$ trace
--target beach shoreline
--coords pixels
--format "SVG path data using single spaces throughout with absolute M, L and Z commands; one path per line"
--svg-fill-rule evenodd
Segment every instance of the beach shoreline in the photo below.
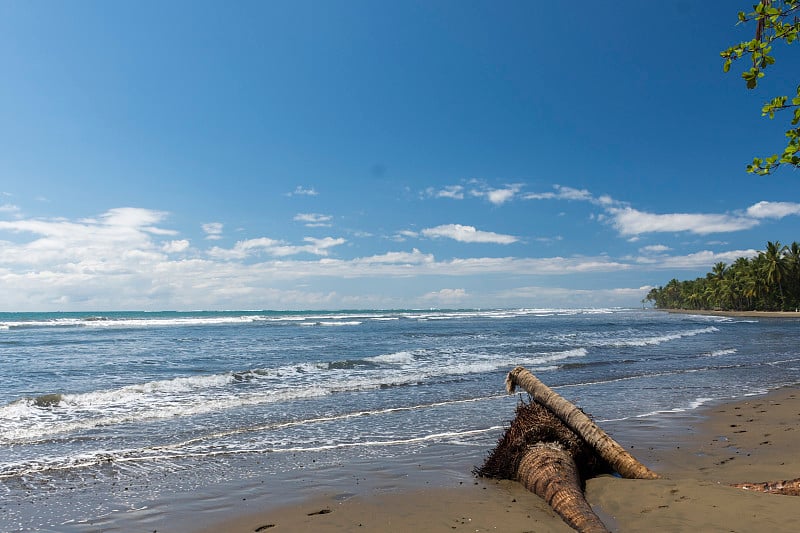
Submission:
M 613 531 L 668 530 L 675 531 L 795 531 L 798 514 L 796 497 L 755 493 L 728 486 L 737 482 L 755 482 L 790 479 L 800 476 L 800 463 L 795 442 L 800 432 L 800 388 L 791 387 L 724 403 L 713 403 L 688 414 L 676 414 L 667 426 L 653 427 L 633 420 L 627 430 L 620 425 L 615 437 L 634 455 L 665 478 L 658 480 L 628 480 L 606 475 L 587 481 L 586 498 Z M 197 523 L 190 531 L 201 533 L 223 530 L 234 532 L 315 530 L 321 532 L 346 531 L 527 531 L 560 532 L 571 531 L 543 501 L 514 482 L 462 477 L 448 485 L 405 490 L 323 490 L 292 504 L 260 509 L 232 509 L 226 518 L 212 523 Z
M 654 310 L 674 314 L 700 315 L 713 316 L 740 317 L 743 318 L 785 318 L 796 319 L 800 318 L 800 312 L 782 311 L 733 311 L 711 310 L 697 310 L 675 309 L 656 309 Z

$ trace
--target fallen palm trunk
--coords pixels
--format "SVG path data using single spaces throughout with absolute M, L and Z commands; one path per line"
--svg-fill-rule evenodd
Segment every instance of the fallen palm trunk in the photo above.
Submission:
M 479 476 L 518 480 L 527 488 L 547 501 L 566 523 L 578 531 L 595 533 L 609 531 L 586 501 L 583 492 L 583 480 L 602 472 L 616 471 L 625 477 L 651 479 L 660 477 L 640 463 L 598 427 L 577 407 L 554 392 L 523 367 L 517 367 L 508 374 L 506 381 L 507 391 L 512 394 L 518 385 L 528 392 L 532 400 L 529 404 L 522 403 L 517 407 L 515 418 L 483 465 L 474 471 Z
M 584 440 L 617 472 L 625 478 L 644 479 L 656 479 L 660 476 L 646 467 L 637 460 L 601 429 L 581 410 L 555 392 L 524 368 L 520 366 L 512 370 L 506 378 L 506 386 L 509 393 L 513 393 L 516 387 L 520 387 L 530 394 L 533 400 L 550 410 L 568 427 Z
M 560 515 L 565 522 L 578 531 L 588 533 L 604 533 L 609 531 L 585 499 L 576 463 L 570 454 L 556 443 L 533 445 L 522 458 L 518 467 L 517 478 L 527 489 L 541 497 Z
M 484 477 L 517 480 L 529 490 L 544 499 L 565 522 L 578 531 L 596 533 L 608 531 L 586 501 L 583 493 L 581 479 L 610 469 L 579 436 L 566 426 L 551 412 L 543 406 L 533 403 L 519 403 L 516 412 L 516 416 L 482 467 L 475 469 L 475 474 Z
M 800 478 L 789 480 L 755 483 L 740 483 L 731 485 L 731 486 L 742 489 L 772 494 L 776 494 L 796 496 L 800 496 Z

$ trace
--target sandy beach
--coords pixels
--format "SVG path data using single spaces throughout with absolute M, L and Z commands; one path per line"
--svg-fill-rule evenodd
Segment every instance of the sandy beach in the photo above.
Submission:
M 627 480 L 609 476 L 590 479 L 586 488 L 587 499 L 612 531 L 796 531 L 800 510 L 798 497 L 757 493 L 731 487 L 729 483 L 792 479 L 800 476 L 800 456 L 796 442 L 800 433 L 800 390 L 787 388 L 731 403 L 715 404 L 690 415 L 677 415 L 669 430 L 643 425 L 615 435 L 634 455 L 665 478 L 657 481 Z M 230 532 L 351 531 L 460 531 L 551 532 L 572 531 L 538 497 L 525 491 L 519 484 L 510 481 L 472 480 L 459 482 L 454 486 L 396 492 L 388 491 L 365 493 L 324 492 L 294 505 L 261 510 L 248 509 L 217 524 L 198 524 L 197 533 L 225 530 Z
M 697 310 L 675 309 L 663 309 L 664 312 L 679 314 L 722 316 L 746 318 L 779 318 L 800 319 L 800 311 L 790 312 L 792 311 L 733 311 L 711 310 Z

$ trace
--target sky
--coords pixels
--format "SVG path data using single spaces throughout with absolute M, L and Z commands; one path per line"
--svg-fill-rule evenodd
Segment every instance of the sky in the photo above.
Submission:
M 799 45 L 774 47 L 777 61 L 754 92 L 746 89 L 736 65 L 724 75 L 719 52 L 731 44 L 752 38 L 753 26 L 736 26 L 738 10 L 750 11 L 752 2 L 635 1 L 553 2 L 537 1 L 400 1 L 65 2 L 0 0 L 0 311 L 26 311 L 638 307 L 651 287 L 704 275 L 717 263 L 755 254 L 770 241 L 800 241 L 800 173 L 789 168 L 761 178 L 743 170 L 752 158 L 783 150 L 789 117 L 762 118 L 760 108 L 771 97 L 795 92 L 800 64 Z

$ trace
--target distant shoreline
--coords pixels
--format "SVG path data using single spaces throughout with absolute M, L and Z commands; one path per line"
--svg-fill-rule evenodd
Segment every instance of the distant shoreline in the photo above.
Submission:
M 800 312 L 766 311 L 748 311 L 696 310 L 674 309 L 657 309 L 655 310 L 676 314 L 690 314 L 701 315 L 724 316 L 742 317 L 763 318 L 800 318 Z

